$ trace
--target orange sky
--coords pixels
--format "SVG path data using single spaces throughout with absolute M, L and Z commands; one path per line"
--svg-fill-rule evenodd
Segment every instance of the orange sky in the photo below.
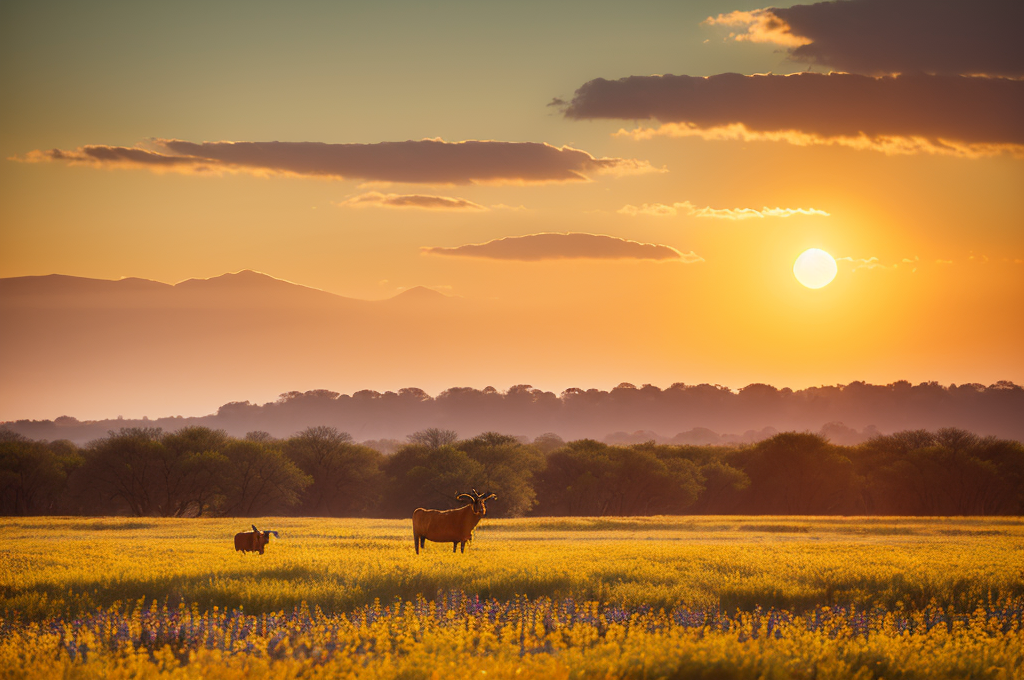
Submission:
M 593 3 L 525 3 L 512 8 L 451 1 L 428 11 L 416 3 L 376 3 L 353 12 L 325 5 L 178 5 L 175 9 L 67 6 L 61 11 L 26 2 L 6 3 L 0 17 L 0 78 L 7 102 L 0 115 L 0 278 L 56 273 L 110 279 L 131 276 L 171 283 L 248 269 L 349 297 L 380 300 L 419 284 L 508 313 L 530 341 L 505 357 L 409 368 L 407 376 L 337 371 L 315 385 L 307 375 L 240 387 L 222 385 L 200 399 L 185 386 L 149 404 L 103 402 L 125 416 L 197 412 L 231 399 L 264 400 L 291 389 L 380 390 L 415 385 L 433 392 L 458 384 L 504 387 L 523 381 L 550 390 L 632 383 L 712 382 L 738 387 L 755 381 L 793 387 L 854 381 L 1024 382 L 1024 83 L 1019 54 L 1002 63 L 968 41 L 961 64 L 955 50 L 927 51 L 951 25 L 971 30 L 1006 24 L 1014 3 L 982 2 L 975 21 L 937 15 L 888 45 L 872 38 L 865 54 L 841 51 L 840 21 L 825 10 L 791 10 L 787 35 L 765 34 L 760 15 L 728 15 L 760 5 L 725 1 L 682 5 Z M 791 274 L 795 257 L 815 246 L 840 260 L 836 281 L 818 291 L 802 287 Z M 615 237 L 600 253 L 556 239 L 500 241 L 514 237 L 567 232 Z M 8 392 L 0 418 L 53 417 L 43 399 L 27 410 Z M 896 1 L 890 16 L 864 15 L 891 39 L 906 19 Z M 800 73 L 850 72 L 848 79 L 748 77 L 760 73 Z M 201 145 L 202 142 L 314 142 L 351 147 Z M 675 81 L 649 75 L 715 76 L 733 71 L 748 78 Z M 515 333 L 514 328 L 480 328 L 482 346 L 491 333 Z M 485 253 L 452 249 L 495 241 Z M 904 71 L 923 80 L 881 77 Z M 54 399 L 55 409 L 81 402 Z M 563 339 L 546 343 L 544 328 Z

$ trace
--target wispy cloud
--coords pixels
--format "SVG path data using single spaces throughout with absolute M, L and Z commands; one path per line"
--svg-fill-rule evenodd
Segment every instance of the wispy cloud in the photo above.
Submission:
M 621 259 L 673 261 L 688 263 L 702 262 L 703 258 L 692 252 L 684 253 L 670 246 L 640 242 L 604 235 L 571 232 L 567 233 L 542 233 L 496 239 L 482 244 L 470 244 L 453 247 L 423 247 L 422 252 L 426 254 L 506 260 L 527 261 L 578 259 Z
M 921 261 L 919 255 L 912 258 L 903 258 L 898 262 L 894 262 L 887 264 L 883 263 L 879 258 L 874 256 L 866 258 L 856 258 L 848 256 L 834 258 L 839 262 L 844 262 L 852 265 L 851 271 L 855 272 L 861 270 L 896 270 L 898 269 L 909 270 L 913 273 L 917 271 Z M 951 261 L 936 260 L 937 263 L 951 263 Z
M 862 133 L 855 136 L 825 136 L 793 130 L 769 132 L 754 131 L 741 124 L 734 124 L 703 129 L 689 124 L 666 123 L 656 128 L 619 129 L 613 136 L 628 137 L 639 141 L 662 137 L 698 137 L 705 140 L 720 141 L 735 140 L 747 142 L 784 142 L 798 146 L 824 145 L 829 146 L 839 146 L 860 150 L 869 150 L 889 155 L 904 155 L 921 153 L 969 158 L 979 158 L 1007 153 L 1018 158 L 1024 157 L 1024 144 L 966 144 L 948 140 L 933 140 L 921 137 L 881 136 L 870 137 Z
M 871 270 L 874 269 L 898 269 L 898 264 L 884 265 L 879 258 L 873 256 L 868 258 L 856 258 L 848 257 L 839 257 L 835 258 L 837 262 L 846 262 L 853 265 L 851 271 L 855 271 L 863 269 Z
M 1024 4 L 1017 0 L 884 0 L 845 0 L 841 2 L 819 2 L 814 4 L 733 12 L 708 18 L 704 24 L 732 29 L 727 37 L 738 41 L 771 42 L 790 48 L 793 61 L 822 65 L 844 71 L 874 75 L 917 72 L 951 75 L 987 75 L 1016 77 L 1024 75 L 1024 51 L 1019 49 L 1020 28 L 1024 23 Z
M 373 182 L 446 185 L 459 184 L 530 183 L 584 181 L 594 174 L 632 174 L 657 171 L 645 161 L 619 158 L 597 158 L 582 150 L 532 142 L 475 141 L 449 142 L 438 139 L 370 144 L 329 144 L 317 142 L 208 142 L 198 143 L 169 139 L 156 139 L 138 147 L 90 145 L 71 150 L 37 150 L 15 159 L 28 162 L 63 162 L 105 167 L 137 168 L 188 173 L 242 172 L 259 175 L 276 174 L 337 179 L 358 179 Z
M 707 77 L 673 76 L 634 76 L 614 81 L 595 79 L 580 87 L 564 114 L 572 119 L 655 119 L 663 124 L 660 129 L 620 133 L 640 139 L 656 135 L 699 136 L 709 139 L 782 140 L 797 144 L 840 144 L 895 153 L 929 152 L 962 155 L 977 155 L 1009 151 L 1024 156 L 1024 80 L 954 76 L 910 75 L 878 78 L 844 73 L 803 73 L 786 76 L 724 74 Z
M 367 192 L 339 202 L 337 206 L 360 208 L 365 207 L 408 208 L 430 210 L 455 211 L 487 211 L 486 207 L 464 199 L 441 196 L 413 194 L 386 194 L 378 192 Z
M 765 207 L 760 210 L 749 208 L 711 208 L 710 206 L 699 208 L 688 201 L 669 204 L 653 203 L 639 206 L 627 205 L 616 212 L 632 216 L 640 215 L 661 216 L 674 216 L 680 213 L 692 216 L 707 218 L 732 220 L 761 219 L 768 217 L 788 217 L 796 215 L 806 215 L 829 216 L 828 212 L 812 208 L 773 208 Z
M 674 216 L 678 214 L 680 208 L 684 206 L 689 206 L 689 203 L 662 204 L 657 203 L 651 204 L 644 204 L 639 207 L 627 204 L 616 212 L 632 216 L 640 215 L 659 216 Z

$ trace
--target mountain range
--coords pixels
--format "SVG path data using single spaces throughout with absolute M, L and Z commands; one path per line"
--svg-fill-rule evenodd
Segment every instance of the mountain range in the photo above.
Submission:
M 351 299 L 248 270 L 207 279 L 190 279 L 173 285 L 142 279 L 103 280 L 59 275 L 0 278 L 0 309 L 6 330 L 0 336 L 0 370 L 4 377 L 0 395 L 0 420 L 39 414 L 96 417 L 117 415 L 128 404 L 143 413 L 166 415 L 188 408 L 208 412 L 242 395 L 268 397 L 297 386 L 309 389 L 358 380 L 370 385 L 407 379 L 423 361 L 442 362 L 472 351 L 452 340 L 466 323 L 487 315 L 478 305 L 424 288 L 412 288 L 383 301 Z

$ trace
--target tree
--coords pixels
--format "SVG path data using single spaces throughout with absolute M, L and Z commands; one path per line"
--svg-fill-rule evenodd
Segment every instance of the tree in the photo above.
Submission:
M 271 442 L 275 439 L 269 432 L 258 430 L 247 432 L 245 436 L 246 440 L 258 442 Z
M 410 443 L 425 446 L 429 448 L 437 448 L 454 444 L 458 439 L 458 435 L 455 431 L 436 428 L 429 428 L 412 433 L 406 437 Z
M 681 455 L 676 447 L 662 446 L 649 442 L 628 447 L 611 447 L 608 452 L 611 465 L 606 474 L 610 495 L 609 502 L 601 514 L 630 515 L 673 514 L 682 513 L 694 503 L 702 491 L 704 481 L 697 464 Z
M 480 488 L 485 480 L 485 473 L 482 465 L 471 458 L 466 452 L 451 446 L 429 447 L 422 445 L 408 445 L 383 461 L 383 469 L 388 479 L 387 490 L 382 501 L 382 509 L 385 514 L 395 517 L 407 517 L 418 507 L 446 509 L 456 507 L 461 504 L 455 499 L 457 493 L 465 492 L 475 487 Z
M 848 507 L 856 492 L 857 479 L 851 460 L 841 453 L 841 449 L 830 444 L 819 434 L 787 432 L 776 435 L 757 444 L 745 454 L 746 462 L 742 469 L 750 477 L 751 483 L 746 495 L 748 504 L 742 510 L 746 512 L 772 514 L 830 514 L 839 512 Z
M 547 454 L 565 445 L 564 441 L 559 435 L 549 432 L 541 435 L 534 439 L 533 444 L 541 453 Z
M 373 507 L 380 494 L 380 464 L 382 457 L 380 453 L 368 447 L 354 444 L 351 436 L 332 427 L 310 427 L 287 441 L 285 445 L 285 453 L 299 468 L 313 480 L 303 497 L 300 509 L 303 514 L 321 516 L 350 516 L 364 513 Z
M 494 432 L 486 432 L 462 443 L 458 446 L 483 468 L 479 489 L 481 493 L 487 491 L 497 494 L 496 501 L 488 506 L 488 512 L 500 516 L 516 517 L 524 515 L 534 506 L 536 497 L 532 482 L 534 474 L 543 466 L 543 458 L 533 449 L 520 443 L 515 437 Z
M 42 442 L 31 441 L 22 436 L 0 430 L 0 468 L 0 514 L 17 515 L 50 514 L 62 506 L 68 473 L 80 460 L 72 444 L 70 452 L 64 445 L 68 442 L 60 442 L 57 446 L 51 447 Z
M 699 467 L 699 473 L 703 480 L 704 487 L 695 503 L 694 512 L 704 514 L 729 514 L 733 513 L 738 501 L 738 493 L 750 486 L 750 479 L 744 472 L 720 460 L 712 460 Z
M 274 445 L 246 440 L 235 440 L 228 443 L 222 451 L 225 460 L 219 486 L 225 499 L 219 513 L 225 516 L 255 516 L 280 513 L 294 506 L 299 502 L 301 492 L 313 481 L 305 474 Z
M 946 427 L 933 435 L 926 433 L 902 433 L 872 440 L 866 448 L 871 457 L 869 479 L 882 500 L 880 504 L 886 512 L 903 514 L 960 515 L 1016 514 L 1022 510 L 1022 482 L 1024 478 L 1024 448 L 1018 443 L 993 438 L 981 439 L 967 431 Z M 910 434 L 920 446 L 912 448 L 905 446 Z
M 606 444 L 592 440 L 576 440 L 548 455 L 545 466 L 537 475 L 537 496 L 541 514 L 550 515 L 585 516 L 600 515 L 605 502 L 604 488 L 608 471 L 611 465 Z
M 957 453 L 968 451 L 976 447 L 980 443 L 980 438 L 975 434 L 965 430 L 956 428 L 942 428 L 937 431 L 935 435 L 935 440 L 938 445 L 951 451 Z
M 183 428 L 162 438 L 163 449 L 160 454 L 158 471 L 162 479 L 161 498 L 159 513 L 164 516 L 200 516 L 209 507 L 216 506 L 222 498 L 218 484 L 219 473 L 226 460 L 220 452 L 226 445 L 229 439 L 225 431 L 195 426 Z
M 126 507 L 134 516 L 148 516 L 156 513 L 161 495 L 159 461 L 164 454 L 160 428 L 123 428 L 117 432 L 110 431 L 107 437 L 92 443 L 83 455 L 85 459 L 80 472 L 85 485 L 92 488 L 103 500 Z

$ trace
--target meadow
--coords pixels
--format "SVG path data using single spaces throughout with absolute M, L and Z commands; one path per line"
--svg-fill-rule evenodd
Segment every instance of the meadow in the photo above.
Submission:
M 1019 518 L 956 518 L 714 517 L 578 518 L 483 520 L 465 554 L 452 554 L 451 545 L 428 543 L 424 554 L 414 555 L 409 520 L 260 518 L 256 526 L 281 532 L 262 555 L 235 553 L 231 537 L 251 522 L 231 519 L 26 518 L 0 519 L 0 677 L 66 676 L 283 677 L 428 677 L 485 671 L 488 677 L 877 677 L 1022 677 L 1024 670 L 1024 522 Z

